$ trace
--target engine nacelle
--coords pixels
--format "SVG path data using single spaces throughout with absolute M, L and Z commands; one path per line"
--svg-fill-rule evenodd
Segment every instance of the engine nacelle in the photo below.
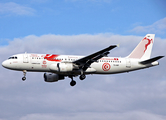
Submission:
M 73 63 L 56 63 L 58 64 L 53 64 L 49 66 L 50 70 L 58 72 L 69 72 L 73 71 L 74 68 Z
M 52 73 L 44 73 L 44 78 L 45 82 L 57 82 L 59 80 L 63 80 L 64 78 L 64 76 Z

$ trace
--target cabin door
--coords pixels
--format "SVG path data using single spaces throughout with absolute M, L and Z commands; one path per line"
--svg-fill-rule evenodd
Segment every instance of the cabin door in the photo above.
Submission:
M 131 62 L 129 58 L 126 58 L 126 66 L 127 68 L 131 68 Z
M 29 62 L 28 59 L 28 54 L 26 52 L 23 56 L 23 63 L 28 63 Z

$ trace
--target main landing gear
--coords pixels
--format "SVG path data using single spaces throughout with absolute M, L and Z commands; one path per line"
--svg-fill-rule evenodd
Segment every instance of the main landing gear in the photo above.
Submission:
M 71 86 L 75 86 L 76 85 L 76 81 L 73 80 L 73 76 L 69 76 L 69 78 L 71 78 L 70 86 L 71 84 Z M 83 80 L 87 77 L 83 74 L 82 75 L 81 74 L 79 78 L 81 79 L 79 80 Z
M 69 76 L 72 80 L 70 83 L 71 86 L 75 86 L 76 85 L 76 81 L 73 80 L 73 76 Z
M 25 81 L 26 79 L 26 72 L 28 71 L 24 70 L 23 69 L 23 73 L 24 77 L 22 77 L 22 80 Z
M 79 78 L 81 79 L 79 80 L 83 80 L 87 77 L 83 74 L 82 75 L 81 74 Z

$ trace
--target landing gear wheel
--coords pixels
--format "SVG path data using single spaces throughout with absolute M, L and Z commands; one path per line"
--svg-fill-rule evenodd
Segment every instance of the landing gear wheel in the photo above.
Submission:
M 76 81 L 72 80 L 70 83 L 71 86 L 75 86 L 76 85 Z
M 26 79 L 26 77 L 22 77 L 22 80 L 25 81 Z
M 79 78 L 81 79 L 79 80 L 83 80 L 87 77 L 83 74 L 82 75 L 81 74 Z

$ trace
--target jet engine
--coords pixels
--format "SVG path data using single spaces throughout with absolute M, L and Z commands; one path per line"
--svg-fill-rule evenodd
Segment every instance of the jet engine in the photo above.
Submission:
M 74 70 L 72 69 L 76 69 L 77 66 L 76 65 L 75 67 L 73 63 L 56 63 L 58 64 L 53 64 L 49 66 L 50 70 L 57 72 L 70 72 Z M 78 69 L 78 68 L 77 67 L 77 69 Z
M 57 82 L 59 80 L 63 80 L 64 78 L 64 76 L 52 73 L 44 73 L 44 78 L 45 82 Z

